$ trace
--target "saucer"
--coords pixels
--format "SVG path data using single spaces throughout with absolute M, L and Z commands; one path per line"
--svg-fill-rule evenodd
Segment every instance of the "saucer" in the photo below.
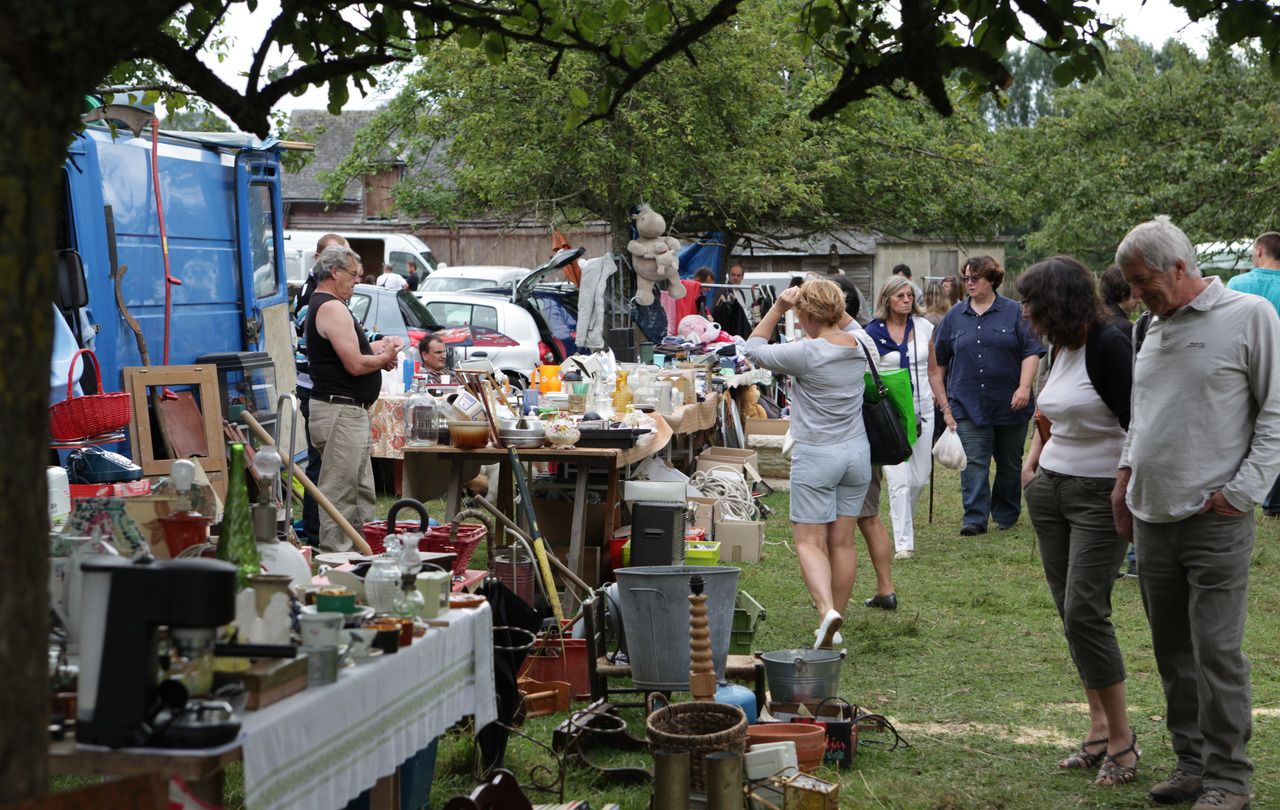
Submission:
M 365 656 L 349 656 L 349 660 L 358 665 L 368 663 L 384 655 L 386 653 L 381 649 L 373 648 Z
M 374 613 L 374 609 L 369 606 L 357 605 L 354 612 L 348 614 L 344 614 L 344 627 L 352 627 L 359 626 L 365 621 L 373 617 Z M 302 614 L 315 614 L 320 612 L 315 605 L 305 605 L 301 607 Z
M 369 561 L 371 557 L 362 554 L 358 552 L 327 552 L 314 555 L 315 562 L 333 566 L 339 566 Z

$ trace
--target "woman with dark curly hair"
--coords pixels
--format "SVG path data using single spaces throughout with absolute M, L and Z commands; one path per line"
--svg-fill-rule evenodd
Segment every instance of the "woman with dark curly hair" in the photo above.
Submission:
M 1132 336 L 1134 323 L 1130 320 L 1130 315 L 1140 304 L 1138 297 L 1133 294 L 1130 286 L 1119 267 L 1112 264 L 1102 275 L 1100 281 L 1100 290 L 1107 317 L 1118 328 Z
M 1037 536 L 1046 580 L 1063 623 L 1070 652 L 1084 686 L 1090 713 L 1090 729 L 1081 748 L 1058 763 L 1063 769 L 1092 769 L 1100 764 L 1095 781 L 1105 785 L 1122 785 L 1134 781 L 1140 752 L 1127 718 L 1124 663 L 1110 619 L 1112 584 L 1128 543 L 1117 536 L 1110 498 L 1129 422 L 1132 367 L 1130 337 L 1108 321 L 1092 274 L 1074 258 L 1058 256 L 1033 265 L 1019 277 L 1016 286 L 1033 329 L 1052 349 L 1050 370 L 1039 397 L 1039 408 L 1049 423 L 1048 438 L 1036 431 L 1022 474 L 1028 513 Z

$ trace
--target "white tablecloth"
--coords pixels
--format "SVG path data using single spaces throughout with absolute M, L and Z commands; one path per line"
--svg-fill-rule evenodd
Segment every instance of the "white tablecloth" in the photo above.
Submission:
M 451 612 L 449 628 L 433 628 L 398 653 L 342 670 L 337 684 L 311 688 L 265 709 L 245 714 L 243 751 L 245 802 L 249 810 L 322 810 L 341 807 L 395 769 L 465 715 L 474 715 L 477 730 L 497 719 L 492 660 L 492 620 L 488 605 L 476 609 Z

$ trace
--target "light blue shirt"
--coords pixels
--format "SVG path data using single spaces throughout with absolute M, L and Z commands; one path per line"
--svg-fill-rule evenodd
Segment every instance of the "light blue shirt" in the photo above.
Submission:
M 1265 268 L 1255 267 L 1249 271 L 1232 278 L 1227 282 L 1227 288 L 1241 292 L 1256 295 L 1267 299 L 1278 312 L 1280 312 L 1280 270 Z

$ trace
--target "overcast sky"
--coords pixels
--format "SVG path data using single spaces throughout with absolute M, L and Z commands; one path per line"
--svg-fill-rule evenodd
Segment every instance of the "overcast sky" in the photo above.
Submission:
M 1100 0 L 1097 5 L 1104 20 L 1115 23 L 1123 22 L 1124 31 L 1156 46 L 1161 45 L 1170 38 L 1181 39 L 1202 52 L 1205 39 L 1212 31 L 1212 26 L 1204 24 L 1191 25 L 1184 12 L 1165 0 Z M 234 87 L 243 89 L 244 79 L 239 74 L 247 69 L 252 57 L 252 48 L 256 46 L 269 21 L 277 15 L 280 7 L 279 0 L 261 0 L 256 11 L 250 15 L 243 4 L 233 4 L 228 21 L 228 33 L 238 41 L 225 62 L 219 63 L 208 60 L 215 71 Z M 277 106 L 286 111 L 297 109 L 323 109 L 327 104 L 327 90 L 313 88 L 301 97 L 286 96 Z M 353 87 L 346 109 L 372 109 L 385 103 L 393 93 L 392 88 L 381 88 L 373 96 L 363 97 Z M 269 67 L 279 63 L 278 53 L 274 60 L 269 60 Z

